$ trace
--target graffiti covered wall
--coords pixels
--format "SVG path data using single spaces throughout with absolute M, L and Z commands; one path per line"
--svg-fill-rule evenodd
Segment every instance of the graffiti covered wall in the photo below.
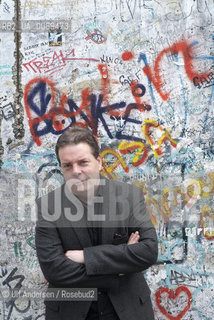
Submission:
M 0 160 L 1 166 L 0 201 L 1 205 L 0 236 L 0 282 L 2 290 L 19 290 L 23 287 L 45 290 L 46 284 L 40 270 L 35 252 L 34 231 L 33 213 L 35 196 L 40 196 L 64 182 L 54 154 L 54 145 L 59 135 L 68 127 L 76 123 L 89 126 L 98 137 L 103 161 L 102 174 L 111 179 L 117 179 L 138 185 L 144 194 L 149 214 L 157 231 L 159 242 L 159 261 L 144 274 L 152 292 L 152 299 L 156 320 L 200 320 L 212 320 L 214 312 L 214 215 L 213 208 L 214 186 L 214 132 L 213 97 L 214 93 L 213 46 L 214 37 L 212 30 L 214 5 L 212 0 L 99 0 L 46 0 L 42 1 L 32 0 L 2 1 L 0 3 L 1 24 L 0 39 L 1 60 L 0 65 L 1 91 L 0 96 Z M 0 319 L 8 320 L 23 319 L 27 320 L 44 319 L 44 306 L 40 299 L 18 299 L 0 300 Z

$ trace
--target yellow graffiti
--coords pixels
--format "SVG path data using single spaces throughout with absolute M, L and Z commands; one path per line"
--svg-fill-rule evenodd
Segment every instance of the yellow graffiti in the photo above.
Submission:
M 151 220 L 154 226 L 157 227 L 157 220 L 154 214 L 154 209 L 152 209 L 152 205 L 153 206 L 157 209 L 158 214 L 159 212 L 163 218 L 164 222 L 168 222 L 168 218 L 165 214 L 165 213 L 161 208 L 161 207 L 157 201 L 154 198 L 147 196 L 146 195 L 145 200 L 146 206 Z
M 201 195 L 201 185 L 200 181 L 199 181 L 195 179 L 193 180 L 188 184 L 187 189 L 187 194 L 190 199 L 197 199 L 197 197 Z
M 187 188 L 187 195 L 185 195 L 185 202 L 187 202 L 191 199 L 199 199 L 200 197 L 203 198 L 209 198 L 212 193 L 213 195 L 214 191 L 214 172 L 210 172 L 208 176 L 209 176 L 209 186 L 207 182 L 208 181 L 201 179 L 203 178 L 194 179 L 189 182 Z
M 164 189 L 161 196 L 159 200 L 155 199 L 152 197 L 147 196 L 146 200 L 148 207 L 148 211 L 155 226 L 157 222 L 156 219 L 153 215 L 151 207 L 152 204 L 156 208 L 166 221 L 168 221 L 168 218 L 172 216 L 173 212 L 173 207 L 176 207 L 180 205 L 181 208 L 190 208 L 201 198 L 206 197 L 210 197 L 211 194 L 214 194 L 214 172 L 210 172 L 209 175 L 210 180 L 208 188 L 206 182 L 201 179 L 194 179 L 188 182 L 187 187 L 185 188 L 181 186 L 175 186 L 172 190 Z M 148 193 L 144 184 L 144 194 Z M 207 211 L 208 213 L 211 211 Z M 209 215 L 213 218 L 213 216 Z
M 163 196 L 162 203 L 164 212 L 166 216 L 170 217 L 171 215 L 171 210 L 169 206 L 168 199 L 170 191 L 171 190 L 165 189 L 163 191 Z
M 181 186 L 177 186 L 173 189 L 173 193 L 174 199 L 172 203 L 173 206 L 178 206 L 178 195 L 180 195 L 182 200 L 183 204 L 186 204 L 188 202 L 188 198 L 187 198 L 185 193 L 182 190 Z
M 201 190 L 201 186 L 199 182 L 199 181 L 194 179 L 188 184 L 186 192 L 187 194 L 187 203 L 184 205 L 188 208 L 190 208 L 198 201 L 196 200 L 200 199 Z
M 211 240 L 213 240 L 214 238 L 214 213 L 211 213 L 211 208 L 208 206 L 204 205 L 202 208 L 202 210 L 200 218 L 200 225 L 203 229 L 203 233 L 206 239 Z
M 111 171 L 113 171 L 120 165 L 121 165 L 125 172 L 129 172 L 129 168 L 128 167 L 124 161 L 123 159 L 118 152 L 111 148 L 107 148 L 101 152 L 101 156 L 103 165 L 103 168 L 106 172 L 110 178 L 115 179 L 116 179 L 116 175 Z M 107 166 L 107 162 L 104 158 L 109 154 L 115 157 L 116 159 L 117 160 L 112 163 L 114 164 L 108 165 Z
M 210 182 L 210 186 L 207 186 L 207 184 L 204 180 L 200 179 L 202 178 L 198 179 L 198 181 L 200 184 L 201 188 L 201 192 L 200 196 L 203 198 L 209 198 L 210 194 L 213 193 L 214 193 L 214 172 L 210 172 L 209 175 Z
M 147 193 L 146 186 L 145 188 L 146 182 L 144 181 L 140 182 L 135 180 L 131 182 L 133 183 L 132 184 L 142 189 L 143 195 L 146 195 Z
M 133 166 L 138 166 L 143 163 L 146 159 L 148 155 L 148 153 L 147 148 L 145 144 L 141 142 L 134 142 L 125 141 L 121 142 L 118 148 L 120 152 L 120 153 L 125 154 L 132 152 L 136 149 L 138 149 L 138 150 L 132 160 L 133 162 Z
M 168 130 L 164 129 L 161 125 L 158 124 L 158 122 L 150 119 L 147 120 L 146 119 L 142 127 L 143 133 L 147 141 L 151 147 L 156 158 L 157 158 L 162 154 L 161 145 L 167 140 L 170 142 L 173 147 L 176 147 L 178 142 L 172 138 Z M 163 133 L 159 139 L 158 140 L 156 145 L 153 139 L 152 139 L 150 130 L 152 127 L 163 132 Z

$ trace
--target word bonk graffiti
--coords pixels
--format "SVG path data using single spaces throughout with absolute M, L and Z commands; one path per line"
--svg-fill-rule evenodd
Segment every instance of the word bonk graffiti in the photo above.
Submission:
M 65 129 L 74 124 L 78 124 L 90 127 L 97 136 L 98 126 L 100 122 L 110 139 L 129 140 L 143 142 L 143 139 L 138 136 L 128 135 L 123 131 L 128 123 L 141 125 L 144 136 L 154 153 L 156 158 L 161 154 L 160 145 L 168 139 L 172 146 L 176 148 L 177 141 L 171 138 L 170 133 L 156 122 L 149 120 L 142 125 L 142 120 L 131 118 L 130 114 L 133 109 L 137 110 L 141 112 L 150 111 L 152 107 L 141 98 L 145 95 L 146 90 L 145 85 L 132 81 L 130 88 L 134 101 L 127 105 L 125 101 L 121 101 L 117 103 L 110 104 L 108 99 L 109 85 L 109 78 L 108 69 L 105 64 L 99 64 L 98 69 L 101 75 L 101 92 L 98 96 L 90 92 L 88 88 L 83 89 L 81 93 L 83 99 L 78 107 L 74 100 L 69 98 L 64 94 L 61 95 L 59 103 L 56 102 L 56 89 L 54 83 L 50 80 L 46 78 L 37 78 L 32 80 L 26 85 L 24 97 L 26 111 L 32 136 L 37 145 L 41 145 L 40 137 L 49 133 L 57 135 L 61 134 Z M 122 124 L 122 128 L 117 128 L 116 134 L 112 133 L 106 120 L 106 115 L 109 116 L 109 120 L 119 120 Z M 158 140 L 158 148 L 154 147 L 155 143 L 151 136 L 151 128 L 155 127 L 162 132 L 161 139 Z M 147 153 L 145 148 L 145 158 Z
M 90 92 L 88 88 L 82 90 L 82 101 L 79 107 L 74 100 L 69 98 L 64 94 L 61 95 L 58 106 L 56 100 L 56 89 L 54 83 L 50 80 L 46 78 L 37 78 L 32 80 L 26 85 L 24 97 L 26 111 L 32 136 L 37 145 L 41 145 L 40 137 L 48 133 L 56 134 L 57 135 L 62 133 L 65 129 L 73 124 L 77 123 L 77 117 L 79 117 L 83 124 L 91 127 L 96 136 L 97 132 L 99 121 L 102 123 L 103 127 L 111 140 L 113 136 L 103 115 L 107 115 L 113 119 L 118 118 L 123 118 L 123 128 L 128 122 L 141 125 L 142 121 L 130 118 L 130 114 L 133 109 L 137 109 L 140 111 L 150 110 L 151 106 L 141 101 L 141 97 L 145 94 L 146 89 L 143 85 L 133 82 L 131 88 L 131 92 L 135 100 L 136 101 L 127 105 L 125 101 L 121 101 L 117 103 L 111 104 L 108 101 L 109 83 L 109 79 L 107 67 L 103 64 L 99 64 L 98 68 L 102 76 L 101 81 L 102 90 L 98 96 Z M 141 141 L 139 137 L 134 138 L 126 135 L 123 135 L 121 130 L 119 130 L 114 138 L 121 139 Z M 40 126 L 43 121 L 43 127 Z

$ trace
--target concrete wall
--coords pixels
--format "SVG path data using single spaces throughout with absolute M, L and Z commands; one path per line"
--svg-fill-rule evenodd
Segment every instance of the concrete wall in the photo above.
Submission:
M 33 212 L 33 200 L 36 195 L 41 195 L 62 183 L 62 177 L 54 153 L 54 145 L 59 134 L 73 123 L 80 122 L 88 125 L 98 135 L 103 157 L 103 174 L 112 179 L 118 179 L 138 185 L 142 188 L 150 214 L 159 238 L 159 262 L 145 273 L 151 289 L 156 320 L 175 319 L 212 320 L 214 313 L 214 217 L 213 206 L 214 184 L 214 120 L 213 116 L 214 72 L 212 68 L 214 35 L 212 34 L 213 0 L 70 0 L 31 0 L 0 0 L 1 27 L 0 36 L 0 75 L 1 81 L 0 104 L 0 128 L 1 190 L 0 249 L 0 283 L 5 295 L 13 289 L 19 290 L 23 287 L 44 291 L 46 286 L 36 258 L 34 238 L 34 223 L 29 221 Z M 0 319 L 8 320 L 29 319 L 44 319 L 44 309 L 42 300 L 18 298 L 0 302 Z M 55 35 L 52 26 L 57 27 Z

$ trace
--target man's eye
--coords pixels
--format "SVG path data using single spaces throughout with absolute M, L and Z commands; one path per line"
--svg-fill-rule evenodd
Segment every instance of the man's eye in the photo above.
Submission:
M 87 160 L 83 160 L 82 159 L 81 164 L 87 164 L 89 162 Z
M 68 169 L 66 168 L 71 168 L 71 164 L 65 164 L 64 163 L 63 168 Z

